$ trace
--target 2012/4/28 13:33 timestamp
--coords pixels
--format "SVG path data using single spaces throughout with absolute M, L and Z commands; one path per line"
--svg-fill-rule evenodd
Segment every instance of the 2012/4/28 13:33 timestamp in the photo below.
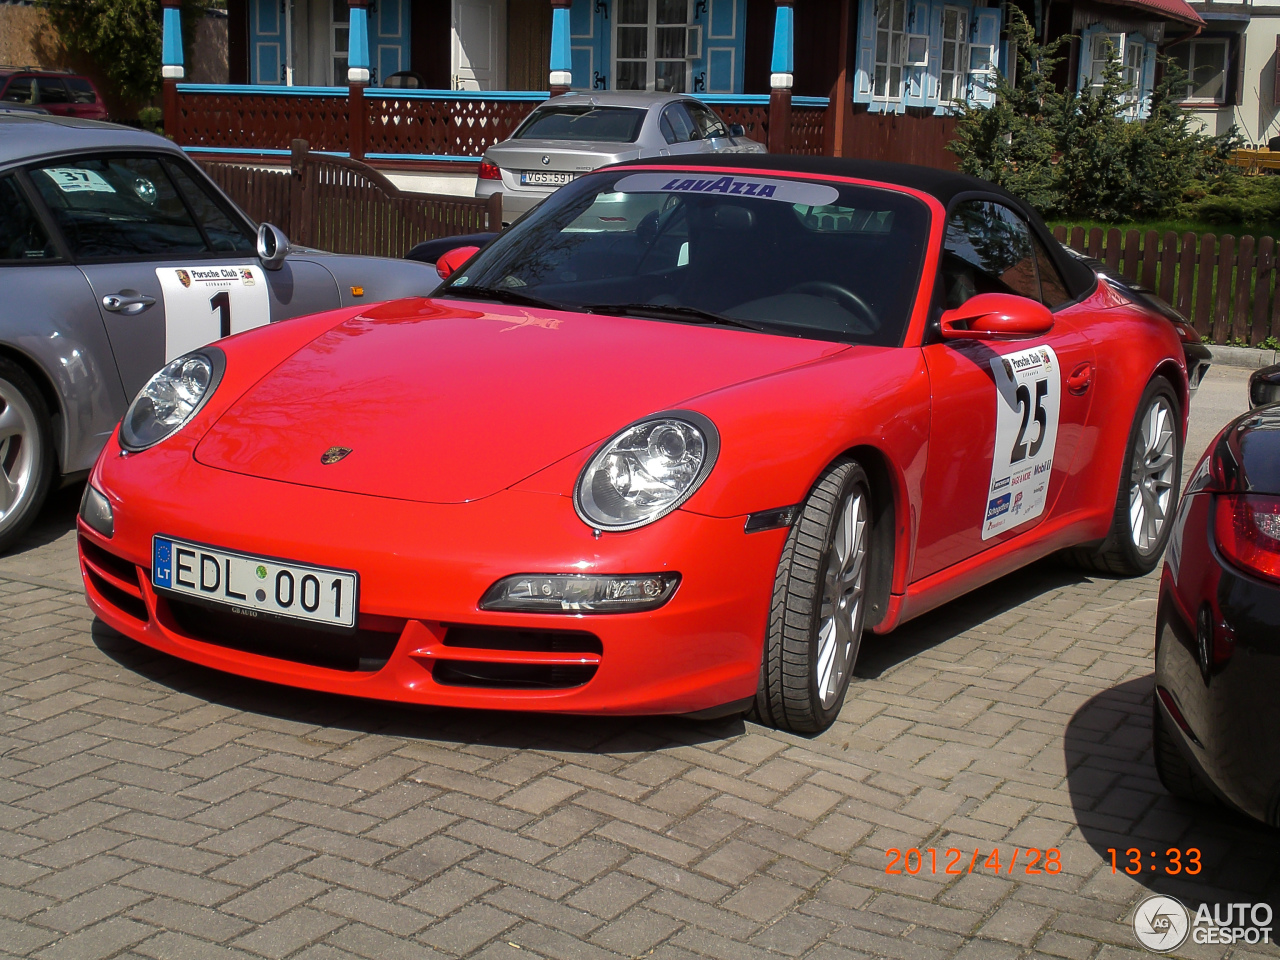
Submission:
M 1164 852 L 1163 859 L 1156 851 L 1148 851 L 1149 864 L 1144 865 L 1142 849 L 1134 847 L 1121 852 L 1114 848 L 1108 848 L 1106 852 L 1110 855 L 1112 874 L 1122 871 L 1135 876 L 1145 872 L 1157 872 L 1161 870 L 1168 875 L 1180 874 L 1195 875 L 1201 871 L 1201 851 L 1197 848 L 1169 848 Z

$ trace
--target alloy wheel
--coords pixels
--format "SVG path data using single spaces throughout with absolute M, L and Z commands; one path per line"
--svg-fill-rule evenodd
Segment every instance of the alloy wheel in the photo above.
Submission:
M 1147 554 L 1160 543 L 1160 535 L 1168 518 L 1174 495 L 1175 457 L 1176 451 L 1175 420 L 1172 407 L 1163 396 L 1156 396 L 1143 418 L 1134 448 L 1130 477 L 1129 519 L 1132 542 L 1140 553 Z
M 817 687 L 823 708 L 830 708 L 840 694 L 846 677 L 852 667 L 860 637 L 863 600 L 865 589 L 868 527 L 866 498 L 861 490 L 855 490 L 844 500 L 824 575 L 818 626 L 818 655 L 815 660 Z
M 0 378 L 0 527 L 4 527 L 21 509 L 30 495 L 37 480 L 36 457 L 39 433 L 36 415 L 28 402 L 13 384 Z

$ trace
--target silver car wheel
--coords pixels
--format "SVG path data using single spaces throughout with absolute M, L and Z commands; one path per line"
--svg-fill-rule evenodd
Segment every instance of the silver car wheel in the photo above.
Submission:
M 40 433 L 36 415 L 30 404 L 16 386 L 7 380 L 0 379 L 0 531 L 9 525 L 22 511 L 27 501 L 33 494 L 37 479 Z
M 1129 518 L 1132 541 L 1140 553 L 1148 553 L 1158 544 L 1173 501 L 1176 444 L 1174 412 L 1164 397 L 1157 395 L 1143 418 L 1134 451 L 1130 474 Z
M 861 490 L 855 490 L 845 500 L 830 551 L 824 577 L 818 628 L 818 655 L 815 662 L 817 687 L 823 708 L 829 709 L 840 694 L 857 651 L 862 604 L 865 588 L 868 525 L 866 499 Z

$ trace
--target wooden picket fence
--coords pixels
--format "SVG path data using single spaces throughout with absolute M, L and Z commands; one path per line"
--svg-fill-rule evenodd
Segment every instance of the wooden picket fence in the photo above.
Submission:
M 1052 233 L 1063 244 L 1105 263 L 1109 269 L 1151 290 L 1190 319 L 1196 330 L 1214 344 L 1259 347 L 1271 337 L 1280 338 L 1280 254 L 1274 238 L 1203 234 L 1129 230 L 1073 227 L 1057 226 Z
M 400 190 L 382 174 L 359 161 L 311 152 L 305 140 L 293 141 L 290 171 L 211 161 L 201 164 L 223 191 L 255 221 L 275 223 L 295 243 L 337 253 L 402 258 L 416 243 L 432 238 L 501 230 L 501 194 L 486 198 L 439 195 Z

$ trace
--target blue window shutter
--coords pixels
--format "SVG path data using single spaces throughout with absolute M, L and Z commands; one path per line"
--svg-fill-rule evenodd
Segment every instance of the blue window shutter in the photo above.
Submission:
M 1157 53 L 1157 45 L 1149 40 L 1145 45 L 1144 60 L 1140 78 L 1140 104 L 1138 113 L 1139 117 L 1145 119 L 1150 113 L 1151 98 L 1154 88 L 1154 77 Z
M 1077 79 L 1077 93 L 1082 92 L 1090 86 L 1092 78 L 1092 62 L 1093 39 L 1096 34 L 1104 29 L 1099 23 L 1086 27 L 1081 33 L 1078 74 Z
M 876 21 L 875 0 L 860 0 L 858 15 L 858 40 L 853 98 L 854 102 L 871 103 L 872 81 L 874 66 L 874 50 Z
M 929 63 L 926 80 L 925 106 L 934 108 L 936 113 L 941 111 L 940 86 L 943 8 L 946 4 L 941 0 L 936 0 L 931 6 L 928 31 L 930 36 Z
M 690 93 L 742 93 L 746 10 L 746 0 L 709 0 L 705 5 L 695 2 L 692 23 L 702 28 L 702 57 L 690 61 L 691 80 Z
M 906 67 L 905 104 L 912 107 L 921 107 L 926 104 L 930 77 L 930 67 Z M 909 34 L 930 34 L 931 10 L 929 0 L 914 0 L 911 5 L 907 25 Z
M 284 20 L 278 0 L 250 0 L 250 13 L 251 84 L 282 84 L 284 80 Z
M 391 74 L 409 69 L 410 7 L 409 0 L 379 0 L 371 25 L 370 47 L 371 63 L 377 70 L 376 83 L 381 86 Z
M 991 48 L 992 65 L 998 72 L 1000 65 L 1000 45 L 1001 17 L 999 8 L 980 8 L 974 11 L 974 43 Z M 974 103 L 983 106 L 993 105 L 995 101 L 995 94 L 992 88 L 993 75 L 971 75 L 971 98 Z
M 572 89 L 611 89 L 608 39 L 612 25 L 609 19 L 611 4 L 603 3 L 597 11 L 594 0 L 573 0 L 570 10 L 570 37 L 572 60 Z

